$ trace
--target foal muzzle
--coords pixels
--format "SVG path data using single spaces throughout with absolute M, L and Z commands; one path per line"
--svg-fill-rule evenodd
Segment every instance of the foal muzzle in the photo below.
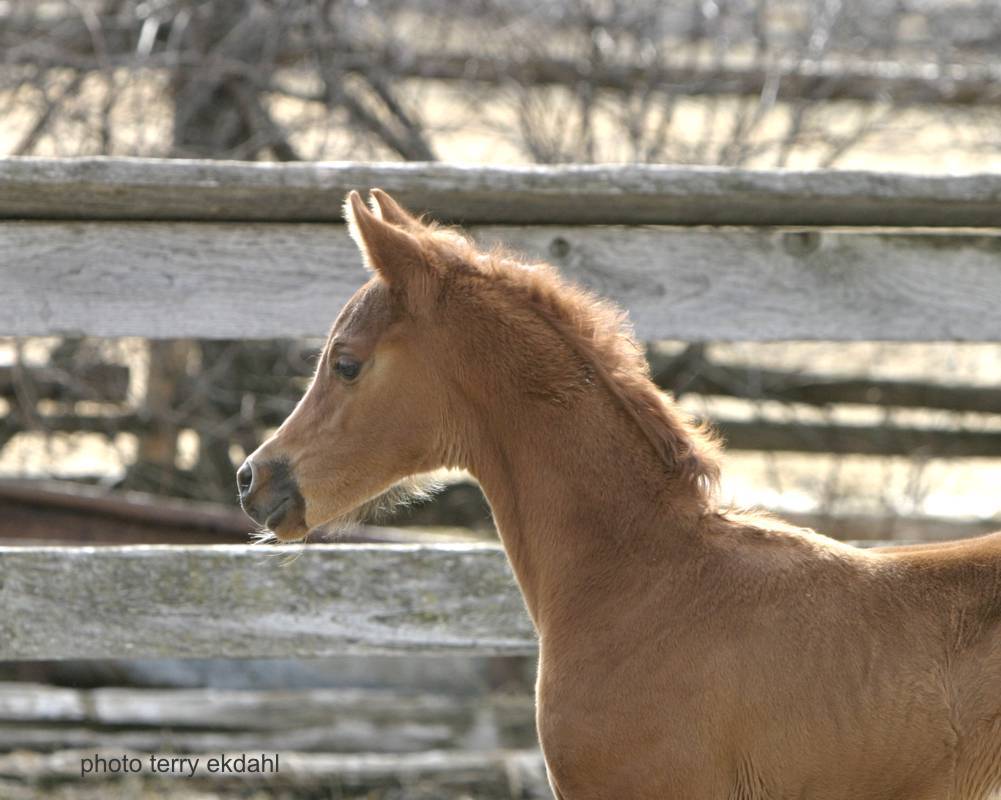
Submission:
M 268 461 L 258 464 L 252 455 L 240 467 L 236 475 L 241 507 L 257 523 L 271 530 L 275 530 L 285 521 L 295 516 L 302 518 L 304 514 L 304 501 L 288 462 L 283 460 Z

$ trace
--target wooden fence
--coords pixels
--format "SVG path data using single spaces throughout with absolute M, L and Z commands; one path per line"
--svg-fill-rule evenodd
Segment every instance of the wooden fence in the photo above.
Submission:
M 790 173 L 656 167 L 467 168 L 436 165 L 281 165 L 89 159 L 61 161 L 14 159 L 0 162 L 0 334 L 234 338 L 318 335 L 363 278 L 358 255 L 340 223 L 340 204 L 347 189 L 381 186 L 412 207 L 467 226 L 481 243 L 496 241 L 556 264 L 566 274 L 627 306 L 643 339 L 1001 341 L 1001 176 L 930 177 L 851 173 Z M 0 548 L 0 659 L 132 656 L 305 656 L 339 652 L 530 652 L 533 637 L 503 555 L 497 548 L 469 546 L 330 546 L 304 550 L 242 547 Z M 1001 453 L 997 436 L 977 439 L 977 455 Z

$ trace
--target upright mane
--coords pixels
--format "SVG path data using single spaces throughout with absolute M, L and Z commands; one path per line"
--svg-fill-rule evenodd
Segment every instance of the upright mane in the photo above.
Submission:
M 500 249 L 483 254 L 458 230 L 425 224 L 423 233 L 432 240 L 445 245 L 459 258 L 442 271 L 479 274 L 508 292 L 518 296 L 556 331 L 569 346 L 587 364 L 638 426 L 673 475 L 695 489 L 708 501 L 718 481 L 717 440 L 706 425 L 695 423 L 679 411 L 671 400 L 652 381 L 643 348 L 637 340 L 625 312 L 616 305 L 564 280 L 552 266 L 542 263 L 526 264 Z

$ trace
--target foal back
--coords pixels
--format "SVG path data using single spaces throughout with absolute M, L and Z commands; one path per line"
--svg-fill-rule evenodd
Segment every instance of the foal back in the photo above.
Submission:
M 962 799 L 1001 798 L 1001 533 L 969 540 L 880 550 L 879 555 L 898 569 L 915 606 L 943 630 L 943 685 L 951 712 L 950 722 L 955 738 L 955 764 L 953 798 Z
M 821 537 L 750 535 L 732 568 L 748 568 L 756 594 L 745 609 L 738 610 L 724 640 L 730 640 L 741 654 L 742 691 L 730 698 L 735 733 L 733 798 L 892 798 L 902 800 L 1001 800 L 1001 533 L 962 542 L 860 551 Z

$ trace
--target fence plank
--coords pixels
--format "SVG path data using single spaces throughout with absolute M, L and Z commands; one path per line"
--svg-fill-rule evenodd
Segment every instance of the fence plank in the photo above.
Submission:
M 0 659 L 207 657 L 301 657 L 353 653 L 473 653 L 526 654 L 535 651 L 534 636 L 503 552 L 497 547 L 474 545 L 405 546 L 322 545 L 268 549 L 242 546 L 28 548 L 0 547 Z
M 747 364 L 729 364 L 707 359 L 702 354 L 690 355 L 687 349 L 679 354 L 668 354 L 651 345 L 646 351 L 653 379 L 660 387 L 677 395 L 696 394 L 758 400 L 771 400 L 827 407 L 842 403 L 907 408 L 939 409 L 1001 415 L 1001 394 L 995 386 L 946 383 L 930 380 L 912 380 L 833 376 L 793 369 L 779 370 Z
M 50 754 L 19 749 L 0 755 L 0 796 L 16 799 L 58 795 L 59 784 L 74 783 L 73 794 L 85 787 L 95 790 L 85 797 L 123 796 L 121 777 L 90 775 L 81 782 L 81 763 L 83 758 L 139 758 L 146 767 L 132 779 L 136 796 L 182 799 L 194 796 L 219 796 L 221 787 L 229 787 L 245 796 L 253 790 L 281 792 L 280 796 L 330 796 L 335 790 L 345 797 L 385 795 L 400 796 L 400 787 L 421 787 L 431 797 L 477 797 L 481 800 L 551 798 L 541 753 L 538 749 L 470 751 L 454 750 L 433 750 L 417 753 L 301 753 L 280 748 L 280 768 L 274 771 L 208 772 L 207 758 L 202 758 L 194 778 L 177 781 L 184 772 L 149 774 L 149 752 L 109 748 L 60 750 Z M 230 756 L 236 755 L 232 748 L 224 748 Z
M 627 306 L 640 336 L 647 339 L 1001 340 L 1001 235 L 918 235 L 723 229 L 493 226 L 470 229 L 484 246 L 500 241 L 531 258 L 550 260 L 568 276 Z M 304 224 L 97 222 L 11 222 L 0 225 L 0 280 L 6 301 L 0 305 L 0 333 L 21 335 L 84 334 L 110 336 L 241 338 L 317 335 L 327 330 L 336 312 L 365 278 L 357 252 L 342 226 Z
M 874 425 L 784 422 L 755 419 L 750 421 L 717 417 L 709 420 L 722 437 L 728 450 L 778 451 L 825 454 L 861 454 L 875 456 L 898 456 L 948 458 L 997 458 L 1001 453 L 1001 431 L 908 426 L 884 424 Z M 27 431 L 52 432 L 93 432 L 111 435 L 123 431 L 137 433 L 148 429 L 148 421 L 136 413 L 114 416 L 39 416 L 29 425 L 12 416 L 0 420 L 0 438 Z M 261 423 L 278 425 L 282 420 L 265 418 Z M 0 501 L 8 493 L 0 483 Z
M 534 653 L 537 642 L 504 553 L 498 545 L 321 545 L 266 548 L 249 546 L 0 547 L 0 660 L 91 658 L 287 658 L 355 654 L 423 654 L 446 653 L 521 655 Z
M 529 694 L 468 695 L 407 690 L 342 688 L 282 690 L 164 689 L 106 688 L 79 690 L 30 683 L 0 682 L 0 750 L 31 747 L 48 751 L 69 747 L 115 747 L 156 751 L 167 747 L 187 752 L 272 750 L 359 752 L 409 752 L 440 748 L 471 748 L 487 746 L 524 746 L 534 743 L 534 702 Z
M 412 163 L 287 164 L 108 158 L 50 159 L 0 158 L 0 218 L 312 221 L 339 221 L 345 193 L 380 186 L 414 209 L 454 222 L 505 224 L 617 224 L 1001 227 L 1001 175 L 929 176 L 853 171 L 771 171 L 654 165 L 586 165 L 491 167 Z
M 392 49 L 372 47 L 361 53 L 345 53 L 348 68 L 371 68 L 372 60 L 377 60 L 381 68 L 396 76 L 433 80 L 478 82 L 494 86 L 575 86 L 584 78 L 589 85 L 608 90 L 633 92 L 639 87 L 649 90 L 659 86 L 677 96 L 752 96 L 758 98 L 774 88 L 776 99 L 789 100 L 892 102 L 896 107 L 917 104 L 976 105 L 997 103 L 997 87 L 1001 72 L 993 65 L 890 62 L 839 59 L 830 61 L 795 58 L 759 65 L 690 64 L 639 64 L 544 56 L 514 59 L 471 52 L 434 52 L 402 55 L 396 45 Z
M 119 403 L 126 401 L 129 381 L 129 368 L 118 364 L 90 363 L 79 365 L 67 365 L 60 367 L 44 366 L 0 365 L 0 397 L 7 399 L 17 399 L 21 397 L 67 401 L 86 400 Z

